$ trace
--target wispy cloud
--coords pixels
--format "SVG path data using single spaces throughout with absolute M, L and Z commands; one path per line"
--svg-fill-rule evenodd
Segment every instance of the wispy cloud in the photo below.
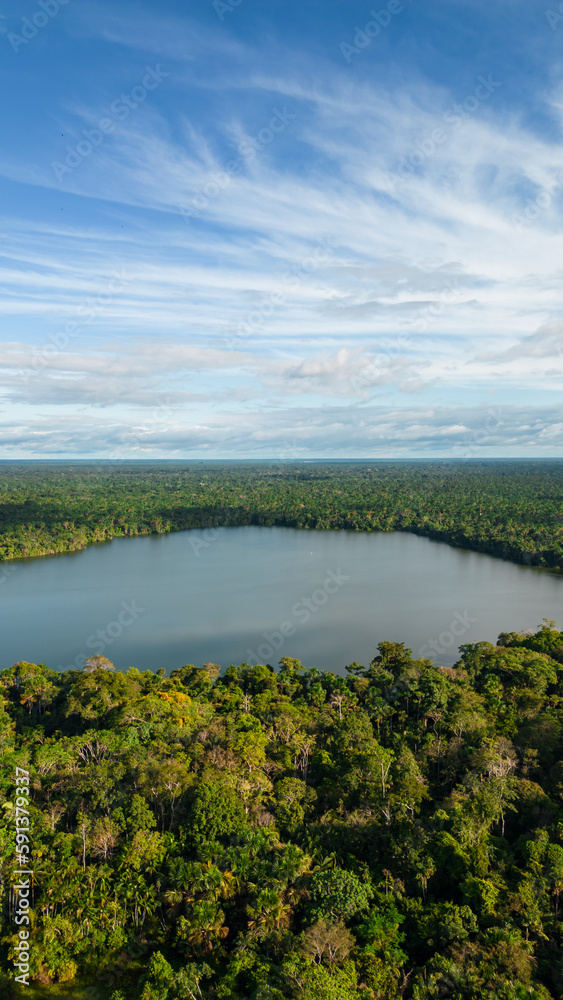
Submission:
M 344 65 L 337 48 L 350 26 L 339 19 L 323 56 L 282 40 L 258 45 L 241 9 L 231 21 L 179 16 L 169 5 L 134 22 L 124 5 L 75 7 L 51 26 L 76 45 L 119 55 L 92 87 L 63 87 L 42 112 L 32 143 L 16 143 L 0 160 L 0 178 L 7 191 L 25 192 L 0 222 L 0 311 L 6 343 L 0 355 L 5 453 L 99 453 L 132 428 L 166 396 L 174 419 L 144 436 L 149 453 L 258 453 L 289 439 L 312 454 L 394 449 L 403 453 L 440 453 L 471 432 L 479 398 L 496 388 L 518 416 L 490 438 L 487 448 L 558 451 L 560 418 L 538 391 L 539 380 L 555 396 L 560 392 L 562 200 L 552 181 L 560 171 L 562 91 L 554 62 L 550 79 L 539 80 L 532 98 L 539 112 L 533 124 L 515 93 L 516 65 L 466 57 L 457 77 L 434 77 L 408 31 L 413 9 L 387 31 L 377 52 L 387 75 L 375 65 L 375 42 L 353 66 Z M 152 58 L 169 74 L 163 84 L 71 172 L 55 175 L 51 164 L 99 122 L 114 98 L 131 93 Z M 549 188 L 550 203 L 520 232 L 513 219 Z M 399 67 L 390 53 L 408 37 L 412 60 Z M 10 414 L 35 413 L 19 437 Z M 473 17 L 471 4 L 448 8 L 448 19 Z M 126 276 L 118 292 L 106 293 L 115 274 Z M 313 255 L 320 244 L 331 247 L 321 260 Z M 47 28 L 36 52 L 47 52 Z M 526 413 L 519 411 L 521 391 L 526 391 Z M 413 409 L 413 394 L 429 408 Z M 429 31 L 439 31 L 435 13 Z

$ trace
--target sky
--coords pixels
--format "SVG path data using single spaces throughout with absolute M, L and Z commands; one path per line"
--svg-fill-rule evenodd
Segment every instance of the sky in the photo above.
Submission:
M 4 91 L 0 175 L 0 459 L 224 459 L 560 457 L 563 453 L 562 365 L 563 303 L 563 5 L 556 0 L 392 0 L 374 5 L 354 0 L 111 0 L 5 0 L 0 18 L 0 71 Z

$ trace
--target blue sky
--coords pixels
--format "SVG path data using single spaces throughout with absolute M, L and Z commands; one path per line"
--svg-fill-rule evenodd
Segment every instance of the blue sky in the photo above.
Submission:
M 0 162 L 0 319 L 0 458 L 263 458 L 560 456 L 562 452 L 563 156 L 563 5 L 532 0 L 440 0 L 361 3 L 351 0 L 170 0 L 103 4 L 86 0 L 7 0 L 0 21 L 0 70 L 5 94 Z

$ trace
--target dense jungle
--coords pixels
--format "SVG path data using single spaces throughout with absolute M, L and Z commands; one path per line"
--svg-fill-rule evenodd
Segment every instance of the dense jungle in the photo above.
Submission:
M 554 568 L 563 567 L 563 461 L 486 461 L 466 460 L 442 462 L 303 462 L 207 463 L 199 462 L 59 463 L 27 463 L 5 462 L 0 465 L 0 561 L 68 552 L 117 537 L 223 525 L 276 525 L 310 529 L 341 529 L 379 531 L 410 531 L 455 545 L 526 564 Z
M 545 620 L 535 634 L 501 633 L 496 646 L 484 641 L 461 646 L 455 668 L 440 668 L 397 643 L 381 642 L 369 664 L 349 663 L 345 677 L 304 667 L 285 657 L 278 666 L 230 666 L 221 677 L 214 663 L 174 671 L 114 672 L 110 661 L 94 656 L 81 671 L 54 672 L 45 665 L 21 662 L 0 673 L 0 777 L 2 884 L 1 987 L 2 997 L 173 1000 L 224 998 L 228 1000 L 346 1000 L 458 998 L 543 999 L 563 997 L 563 683 L 563 634 Z M 14 919 L 14 871 L 24 861 L 33 872 L 29 920 L 30 986 L 15 985 L 13 969 L 18 932 Z M 29 802 L 31 855 L 18 854 L 14 821 L 16 802 Z M 17 774 L 29 774 L 29 798 L 18 798 Z
M 8 1000 L 312 1000 L 563 999 L 563 940 L 560 897 L 563 891 L 563 633 L 545 619 L 535 634 L 501 633 L 496 641 L 464 644 L 453 669 L 418 658 L 400 642 L 380 642 L 369 664 L 349 663 L 344 677 L 283 657 L 279 664 L 215 666 L 119 672 L 102 656 L 90 657 L 83 670 L 54 671 L 47 664 L 20 662 L 0 673 L 0 838 L 2 908 L 0 990 Z M 221 525 L 284 525 L 311 530 L 405 530 L 526 564 L 559 569 L 563 564 L 561 462 L 380 462 L 335 463 L 61 463 L 57 465 L 2 463 L 0 556 L 7 560 L 72 551 L 116 537 Z M 21 947 L 16 870 L 25 863 L 31 872 L 28 918 L 29 986 L 15 982 L 16 945 Z M 16 819 L 22 802 L 29 814 L 29 834 L 18 840 Z

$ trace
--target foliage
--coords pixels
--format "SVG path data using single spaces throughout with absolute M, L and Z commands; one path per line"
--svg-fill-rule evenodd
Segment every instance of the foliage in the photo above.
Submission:
M 198 784 L 194 797 L 189 817 L 189 826 L 194 839 L 200 843 L 204 843 L 229 836 L 241 831 L 245 823 L 245 816 L 244 807 L 236 789 L 221 781 L 222 776 L 218 774 L 215 781 L 203 781 Z
M 14 776 L 16 766 L 29 769 L 34 881 L 30 933 L 31 997 L 161 1000 L 423 1000 L 438 997 L 549 1000 L 563 995 L 563 780 L 563 634 L 545 621 L 534 635 L 502 632 L 498 643 L 466 643 L 453 670 L 418 660 L 399 642 L 381 642 L 370 665 L 352 664 L 344 678 L 284 658 L 277 672 L 267 666 L 233 665 L 221 676 L 215 665 L 186 666 L 170 675 L 134 670 L 113 673 L 105 662 L 61 674 L 25 660 L 0 673 L 0 895 L 0 985 L 10 997 L 16 939 L 10 883 L 16 857 Z
M 0 496 L 0 560 L 80 550 L 88 545 L 118 537 L 230 525 L 278 525 L 321 530 L 338 528 L 373 531 L 405 530 L 528 565 L 563 567 L 563 521 L 561 513 L 561 463 L 557 461 L 468 461 L 400 462 L 244 464 L 187 462 L 107 464 L 3 463 Z M 210 543 L 204 533 L 197 544 L 206 548 Z M 563 657 L 563 644 L 556 653 L 555 658 Z M 552 653 L 542 644 L 537 650 Z
M 329 919 L 334 921 L 347 920 L 354 916 L 359 912 L 368 908 L 372 894 L 370 884 L 352 872 L 339 868 L 335 868 L 330 871 L 317 873 L 310 878 L 309 887 L 310 902 L 307 907 L 311 920 Z

